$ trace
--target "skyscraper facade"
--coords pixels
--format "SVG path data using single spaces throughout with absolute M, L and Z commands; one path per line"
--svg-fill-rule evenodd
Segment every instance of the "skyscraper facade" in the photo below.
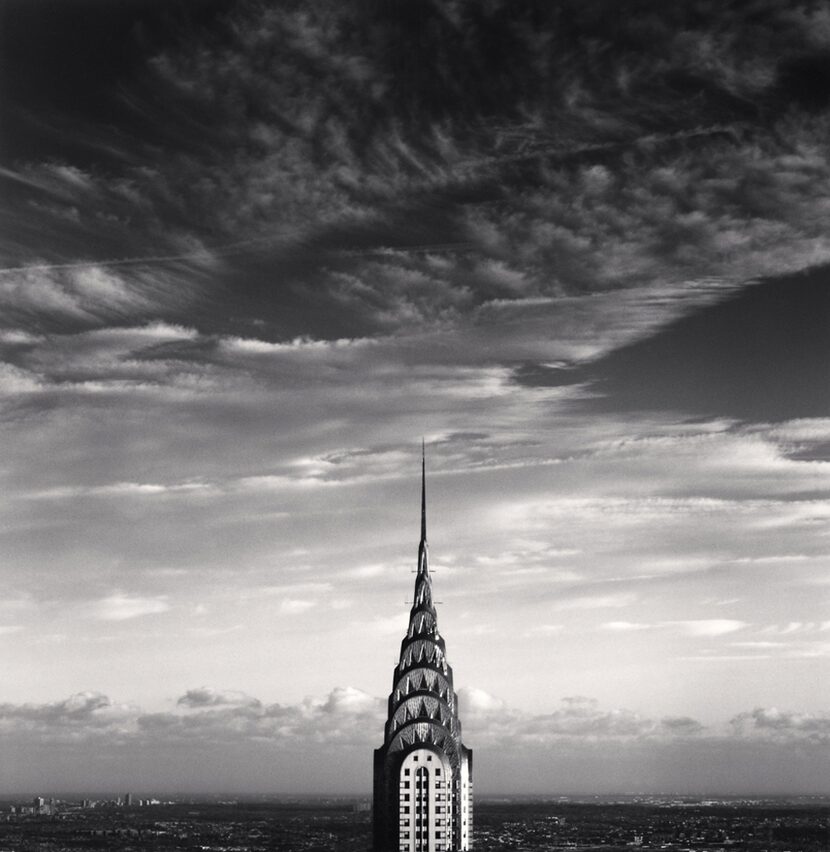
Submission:
M 426 530 L 426 498 L 424 457 L 422 453 L 421 530 L 414 595 L 407 632 L 401 643 L 400 658 L 394 672 L 383 745 L 374 752 L 374 852 L 460 852 L 471 848 L 473 810 L 472 799 L 472 751 L 463 746 L 452 670 L 447 661 L 445 643 L 438 629 L 429 569 Z

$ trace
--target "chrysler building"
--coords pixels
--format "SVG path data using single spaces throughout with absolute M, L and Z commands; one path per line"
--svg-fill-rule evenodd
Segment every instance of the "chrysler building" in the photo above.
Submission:
M 425 462 L 422 449 L 421 532 L 413 602 L 406 634 L 402 641 L 399 661 L 394 672 L 383 745 L 374 751 L 374 852 L 460 852 L 471 848 L 472 828 L 472 752 L 463 745 L 452 671 L 446 659 L 445 643 L 438 629 L 429 569 L 426 530 Z

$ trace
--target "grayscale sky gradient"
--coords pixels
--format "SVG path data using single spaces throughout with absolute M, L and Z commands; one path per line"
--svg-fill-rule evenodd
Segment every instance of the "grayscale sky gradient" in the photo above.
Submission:
M 460 0 L 255 2 L 119 0 L 5 0 L 0 6 L 0 572 L 0 794 L 37 791 L 368 792 L 417 554 L 420 436 L 427 440 L 429 536 L 439 610 L 480 792 L 828 792 L 830 780 L 830 565 L 830 4 L 818 2 Z

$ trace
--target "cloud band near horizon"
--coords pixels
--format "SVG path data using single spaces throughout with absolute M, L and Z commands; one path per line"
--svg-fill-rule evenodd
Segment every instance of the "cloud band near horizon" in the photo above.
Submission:
M 354 795 L 365 795 L 370 785 L 371 751 L 382 729 L 385 701 L 350 687 L 338 687 L 321 699 L 308 698 L 298 704 L 266 704 L 243 693 L 203 687 L 187 691 L 167 709 L 150 713 L 95 692 L 78 693 L 65 700 L 41 704 L 0 704 L 0 738 L 5 756 L 0 774 L 0 793 L 15 796 L 29 791 L 75 793 L 116 789 L 188 793 L 223 792 L 262 794 L 311 790 Z M 736 715 L 722 724 L 708 727 L 689 717 L 649 718 L 624 709 L 604 709 L 594 700 L 583 697 L 564 698 L 553 712 L 535 716 L 516 709 L 476 688 L 459 690 L 461 718 L 477 758 L 477 790 L 486 793 L 663 792 L 754 794 L 789 793 L 822 794 L 823 770 L 830 746 L 830 717 L 760 707 Z M 760 772 L 740 787 L 725 787 L 731 764 Z M 686 769 L 666 787 L 668 762 L 682 760 Z

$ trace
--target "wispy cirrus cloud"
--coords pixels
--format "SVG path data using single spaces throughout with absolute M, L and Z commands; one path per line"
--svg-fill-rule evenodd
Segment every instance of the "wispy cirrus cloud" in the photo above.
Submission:
M 92 607 L 93 617 L 101 620 L 118 622 L 166 612 L 170 609 L 170 605 L 164 597 L 146 597 L 117 593 L 97 600 Z
M 708 23 L 677 11 L 645 7 L 623 26 L 630 42 L 609 31 L 601 13 L 538 9 L 517 15 L 498 2 L 485 12 L 459 2 L 448 15 L 428 10 L 433 71 L 416 74 L 392 56 L 415 49 L 403 21 L 383 10 L 329 8 L 267 10 L 246 2 L 214 24 L 224 37 L 207 42 L 199 29 L 151 57 L 141 86 L 166 93 L 177 109 L 163 118 L 177 126 L 169 158 L 147 162 L 146 152 L 124 141 L 120 174 L 73 163 L 34 162 L 2 172 L 33 225 L 48 223 L 64 253 L 77 258 L 93 233 L 99 247 L 88 271 L 50 284 L 58 308 L 90 323 L 152 306 L 169 319 L 204 293 L 227 306 L 226 286 L 246 295 L 246 320 L 262 317 L 277 336 L 362 327 L 374 332 L 458 319 L 487 301 L 551 298 L 613 288 L 693 281 L 712 276 L 737 281 L 827 261 L 829 252 L 816 222 L 829 175 L 820 150 L 822 119 L 805 99 L 803 62 L 809 63 L 816 35 L 796 14 L 773 5 L 754 18 L 736 10 L 711 10 Z M 263 256 L 287 270 L 279 289 L 281 303 L 304 315 L 308 328 L 273 314 L 258 259 Z M 125 257 L 164 257 L 161 288 L 136 269 L 126 290 L 114 270 Z M 130 101 L 149 120 L 160 108 L 145 90 Z M 493 58 L 486 33 L 498 26 L 505 53 Z M 13 255 L 26 255 L 26 239 L 19 238 Z M 198 276 L 210 267 L 218 287 Z M 694 87 L 699 97 L 686 99 L 684 86 Z M 102 299 L 101 312 L 83 300 Z M 317 295 L 299 292 L 312 283 Z
M 703 619 L 686 621 L 670 622 L 667 626 L 676 628 L 690 636 L 697 637 L 707 637 L 720 636 L 736 632 L 746 627 L 746 623 L 740 620 L 728 619 Z
M 615 621 L 605 622 L 601 625 L 602 629 L 614 632 L 627 632 L 657 629 L 675 632 L 692 637 L 704 638 L 721 636 L 741 630 L 748 626 L 745 622 L 732 619 L 702 619 L 698 620 L 678 621 L 665 621 L 652 624 L 623 621 Z

